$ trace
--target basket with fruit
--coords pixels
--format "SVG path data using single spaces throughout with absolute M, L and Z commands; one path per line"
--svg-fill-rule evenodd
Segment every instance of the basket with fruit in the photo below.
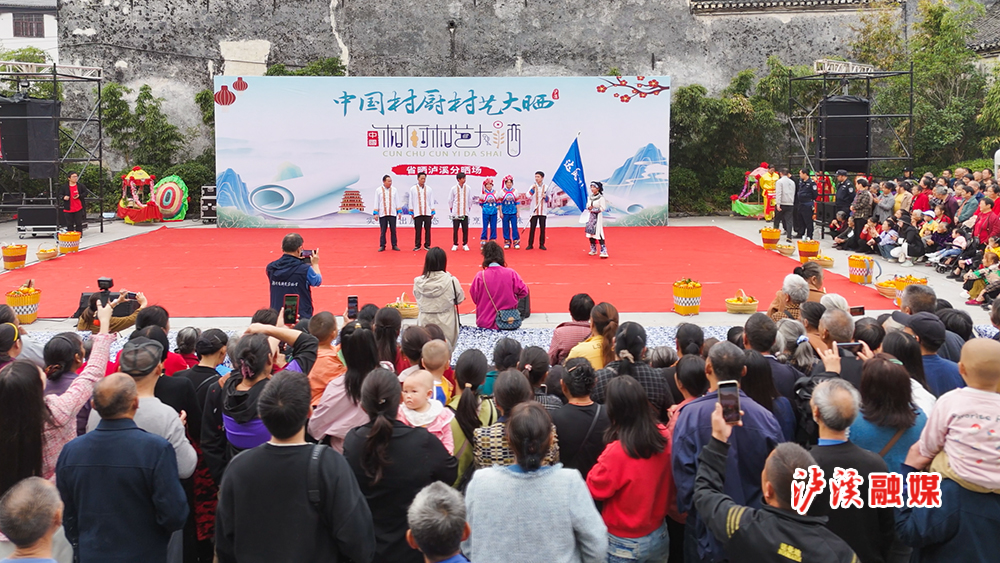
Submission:
M 408 302 L 405 298 L 406 296 L 405 291 L 395 302 L 386 304 L 386 307 L 393 308 L 398 310 L 402 318 L 407 319 L 414 319 L 418 317 L 419 313 L 419 308 L 415 302 Z
M 778 252 L 785 256 L 792 256 L 795 252 L 795 246 L 788 244 L 777 244 L 775 248 Z
M 700 304 L 702 293 L 702 284 L 689 278 L 686 278 L 673 282 L 673 297 L 674 311 L 682 315 L 698 315 L 700 308 Z
M 6 293 L 6 303 L 13 308 L 18 320 L 22 324 L 29 324 L 35 321 L 37 318 L 38 307 L 40 302 L 40 290 L 34 287 L 34 280 L 28 280 L 25 284 L 18 288 L 10 291 Z
M 726 299 L 725 302 L 727 312 L 733 314 L 752 314 L 756 312 L 759 302 L 755 297 L 747 295 L 742 289 L 739 289 L 735 297 Z
M 826 256 L 821 255 L 808 258 L 807 261 L 813 261 L 820 265 L 821 267 L 826 268 L 832 268 L 834 264 L 833 258 Z
M 781 230 L 769 227 L 766 227 L 760 230 L 763 247 L 766 249 L 773 250 L 779 241 L 781 234 Z

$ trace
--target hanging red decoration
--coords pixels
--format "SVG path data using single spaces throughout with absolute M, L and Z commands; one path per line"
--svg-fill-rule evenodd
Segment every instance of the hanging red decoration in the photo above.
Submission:
M 552 93 L 552 99 L 555 100 L 559 100 L 559 91 L 558 89 L 554 89 Z
M 215 102 L 220 105 L 227 106 L 233 104 L 236 100 L 236 95 L 230 91 L 226 85 L 222 85 L 220 91 L 216 92 L 214 96 Z
M 248 83 L 243 80 L 242 77 L 238 77 L 238 78 L 232 85 L 234 90 L 241 92 L 245 91 L 248 87 Z

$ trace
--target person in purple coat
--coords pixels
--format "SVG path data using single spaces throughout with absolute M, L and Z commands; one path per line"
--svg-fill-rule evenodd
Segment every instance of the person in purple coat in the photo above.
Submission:
M 503 249 L 494 241 L 489 241 L 482 247 L 483 263 L 483 270 L 476 275 L 471 285 L 470 294 L 476 305 L 477 325 L 482 328 L 497 329 L 496 319 L 498 311 L 517 308 L 519 299 L 528 296 L 528 289 L 516 271 L 506 266 Z

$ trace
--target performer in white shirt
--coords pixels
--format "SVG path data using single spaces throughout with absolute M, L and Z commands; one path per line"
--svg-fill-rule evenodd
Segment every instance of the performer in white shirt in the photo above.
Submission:
M 452 251 L 458 251 L 458 234 L 459 228 L 461 225 L 463 236 L 463 250 L 468 251 L 469 221 L 469 213 L 471 205 L 471 196 L 469 189 L 466 185 L 466 173 L 459 172 L 456 176 L 457 183 L 451 190 L 449 200 L 449 211 L 453 227 L 453 244 Z
M 415 244 L 414 251 L 420 250 L 421 244 L 421 229 L 426 232 L 424 239 L 424 250 L 429 250 L 431 246 L 431 230 L 432 218 L 435 213 L 433 206 L 433 197 L 431 188 L 426 186 L 426 173 L 420 172 L 417 176 L 417 184 L 411 187 L 409 191 L 408 204 L 409 213 L 413 217 L 415 230 Z
M 378 251 L 383 252 L 386 247 L 386 234 L 387 228 L 391 230 L 391 243 L 393 251 L 401 251 L 397 245 L 397 218 L 401 212 L 398 202 L 397 189 L 392 186 L 392 179 L 388 174 L 382 177 L 383 185 L 376 189 L 374 216 L 378 217 L 380 228 L 380 245 Z
M 526 250 L 531 250 L 533 247 L 536 225 L 539 227 L 539 249 L 543 250 L 547 250 L 545 246 L 545 231 L 549 200 L 548 191 L 544 183 L 544 172 L 538 170 L 535 174 L 535 183 L 530 189 L 528 193 L 530 200 L 529 206 L 530 212 L 530 221 L 529 238 Z

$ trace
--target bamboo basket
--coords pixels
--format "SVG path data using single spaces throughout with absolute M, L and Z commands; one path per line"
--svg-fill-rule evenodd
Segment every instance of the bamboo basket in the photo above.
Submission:
M 895 300 L 896 296 L 896 290 L 894 282 L 890 281 L 884 283 L 889 283 L 892 285 L 885 286 L 878 284 L 875 286 L 879 294 L 887 298 Z
M 815 257 L 811 257 L 806 261 L 811 261 L 815 262 L 824 268 L 832 268 L 834 264 L 834 260 L 832 258 L 823 256 L 817 256 Z
M 791 245 L 777 245 L 776 250 L 780 253 L 785 256 L 792 256 L 795 252 L 795 247 Z
M 58 246 L 59 254 L 75 253 L 79 251 L 81 233 L 76 231 L 69 231 L 67 232 L 61 232 L 57 234 Z
M 407 319 L 414 319 L 418 317 L 419 313 L 419 308 L 415 302 L 408 302 L 405 298 L 406 296 L 405 291 L 395 302 L 387 304 L 386 307 L 394 308 L 398 310 L 402 318 Z
M 819 255 L 820 247 L 819 241 L 811 240 L 799 240 L 797 243 L 800 262 L 804 265 L 808 260 L 808 259 Z
M 673 287 L 673 308 L 676 313 L 686 316 L 698 315 L 700 311 L 700 304 L 702 293 L 702 287 L 691 288 L 674 286 Z
M 749 297 L 752 301 L 747 301 L 748 297 L 742 289 L 739 289 L 735 298 L 726 299 L 725 302 L 727 313 L 734 314 L 752 314 L 757 312 L 759 301 L 752 297 Z
M 762 228 L 760 232 L 762 239 L 763 248 L 773 251 L 780 240 L 781 232 L 780 230 L 772 228 Z
M 40 290 L 34 289 L 34 293 L 25 294 L 21 293 L 21 289 L 6 292 L 6 302 L 14 311 L 20 324 L 29 324 L 34 322 L 37 318 L 37 314 L 40 301 Z
M 4 269 L 9 270 L 19 269 L 25 265 L 27 253 L 27 245 L 19 244 L 9 244 L 3 246 L 2 252 Z
M 35 254 L 39 261 L 45 261 L 50 260 L 59 256 L 57 244 L 52 243 L 42 243 Z

